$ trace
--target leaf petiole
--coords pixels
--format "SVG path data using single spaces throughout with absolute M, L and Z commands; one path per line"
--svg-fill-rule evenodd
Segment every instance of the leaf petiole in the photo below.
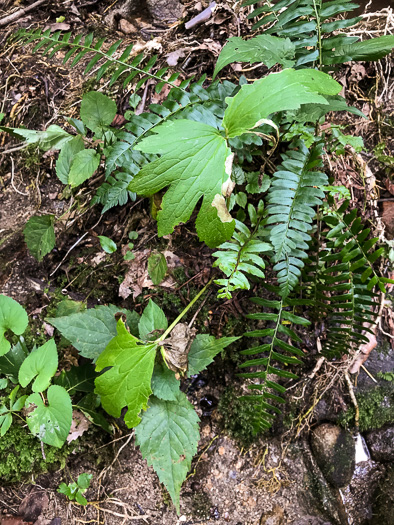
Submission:
M 158 343 L 166 339 L 169 334 L 175 327 L 184 316 L 194 304 L 203 294 L 209 287 L 212 283 L 213 281 L 213 277 L 205 286 L 192 300 L 178 316 L 170 325 L 161 336 L 161 337 L 156 340 L 155 343 L 160 344 Z

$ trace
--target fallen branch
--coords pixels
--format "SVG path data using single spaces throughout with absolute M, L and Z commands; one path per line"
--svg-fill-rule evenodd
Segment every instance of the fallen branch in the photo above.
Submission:
M 17 20 L 30 11 L 34 9 L 40 5 L 46 2 L 48 0 L 38 0 L 32 4 L 13 13 L 1 19 L 0 20 L 0 27 L 2 27 Z

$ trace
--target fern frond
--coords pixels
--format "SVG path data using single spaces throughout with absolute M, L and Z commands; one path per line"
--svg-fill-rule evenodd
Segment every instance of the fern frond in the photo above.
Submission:
M 236 374 L 240 377 L 259 380 L 248 387 L 255 393 L 241 397 L 247 402 L 252 404 L 254 417 L 253 426 L 256 434 L 271 427 L 275 414 L 281 414 L 280 410 L 273 402 L 281 404 L 285 402 L 283 396 L 286 391 L 285 387 L 271 378 L 272 375 L 279 378 L 296 379 L 297 375 L 284 369 L 290 365 L 300 365 L 303 352 L 292 344 L 301 342 L 300 337 L 289 327 L 289 323 L 305 326 L 311 324 L 308 320 L 297 316 L 285 309 L 286 304 L 283 299 L 279 301 L 256 298 L 252 298 L 253 302 L 263 307 L 275 311 L 268 313 L 264 312 L 247 315 L 247 318 L 272 323 L 272 327 L 246 333 L 245 336 L 264 338 L 264 343 L 246 350 L 241 351 L 241 355 L 258 356 L 253 359 L 249 359 L 239 367 L 244 368 L 252 368 L 252 371 Z M 291 343 L 287 342 L 282 339 L 283 335 Z
M 132 177 L 128 173 L 116 172 L 112 176 L 108 177 L 107 181 L 100 186 L 92 200 L 91 204 L 103 204 L 102 214 L 113 207 L 120 205 L 125 205 L 129 199 L 135 201 L 136 195 L 128 190 L 128 186 L 132 179 Z
M 32 51 L 34 54 L 41 50 L 42 55 L 51 58 L 59 51 L 68 49 L 63 60 L 63 64 L 69 63 L 71 70 L 86 56 L 92 56 L 84 71 L 84 75 L 90 73 L 95 67 L 100 66 L 96 74 L 96 80 L 99 81 L 111 66 L 115 67 L 115 71 L 111 73 L 110 86 L 122 77 L 124 88 L 132 82 L 136 82 L 134 90 L 138 91 L 150 78 L 156 82 L 156 91 L 159 92 L 166 83 L 183 91 L 190 81 L 184 81 L 178 86 L 174 83 L 181 73 L 173 73 L 168 79 L 164 77 L 170 68 L 166 67 L 152 73 L 157 60 L 157 56 L 152 56 L 146 62 L 144 52 L 133 56 L 133 45 L 127 46 L 119 56 L 115 56 L 122 43 L 121 39 L 111 45 L 107 51 L 102 49 L 105 42 L 104 38 L 94 39 L 93 32 L 84 37 L 80 35 L 73 37 L 70 32 L 64 34 L 59 31 L 51 34 L 50 29 L 44 32 L 40 29 L 36 30 L 21 29 L 13 36 L 13 40 L 25 45 L 32 43 L 37 43 Z
M 287 297 L 298 283 L 304 264 L 303 260 L 307 258 L 308 243 L 311 239 L 310 233 L 316 212 L 316 206 L 321 205 L 325 194 L 320 188 L 328 183 L 327 175 L 314 170 L 322 165 L 321 157 L 322 151 L 322 145 L 317 145 L 309 151 L 301 140 L 295 144 L 299 149 L 291 149 L 282 155 L 283 160 L 278 170 L 274 175 L 268 195 L 267 218 L 265 222 L 270 231 L 270 241 L 274 249 L 273 261 L 275 265 L 273 269 L 277 272 L 278 283 L 282 297 Z
M 258 17 L 258 21 L 254 24 L 253 29 L 257 29 L 270 23 L 264 33 L 289 38 L 295 44 L 296 52 L 296 67 L 303 67 L 307 64 L 315 62 L 322 66 L 354 60 L 362 53 L 366 56 L 365 60 L 374 60 L 377 52 L 384 56 L 391 51 L 389 39 L 373 43 L 367 42 L 359 42 L 359 37 L 349 37 L 343 34 L 331 36 L 332 32 L 354 26 L 360 21 L 361 17 L 339 19 L 331 21 L 332 18 L 356 9 L 359 5 L 349 0 L 338 0 L 325 2 L 321 0 L 281 0 L 273 6 L 268 0 L 262 7 L 258 7 L 247 17 L 252 19 Z M 243 5 L 253 5 L 258 2 L 247 0 Z
M 237 220 L 235 222 L 235 231 L 230 241 L 226 242 L 219 246 L 219 250 L 211 254 L 217 259 L 212 266 L 219 267 L 222 272 L 226 275 L 227 279 L 218 279 L 213 281 L 221 287 L 218 293 L 218 298 L 231 298 L 231 292 L 242 289 L 246 290 L 250 289 L 249 281 L 245 274 L 249 274 L 262 279 L 265 277 L 264 272 L 265 264 L 260 254 L 271 251 L 273 247 L 259 238 L 260 232 L 259 228 L 261 216 L 255 225 L 254 230 L 250 231 L 243 223 Z

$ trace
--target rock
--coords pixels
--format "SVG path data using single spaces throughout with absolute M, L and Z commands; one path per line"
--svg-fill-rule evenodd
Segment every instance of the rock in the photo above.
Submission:
M 283 525 L 284 523 L 284 513 L 283 509 L 278 506 L 275 506 L 271 512 L 266 513 L 261 516 L 259 523 L 261 525 Z
M 373 459 L 378 462 L 394 461 L 394 426 L 392 426 L 370 431 L 366 434 L 365 439 Z
M 23 517 L 25 521 L 33 522 L 37 519 L 48 506 L 49 502 L 49 498 L 45 492 L 37 488 L 33 488 L 29 494 L 23 499 L 19 507 L 19 512 Z
M 339 488 L 346 486 L 350 483 L 355 467 L 355 444 L 353 438 L 349 432 L 335 425 L 329 423 L 325 423 L 316 428 L 312 433 L 311 442 L 311 447 L 317 463 L 323 474 L 329 483 L 333 486 Z
M 290 524 L 293 525 L 332 525 L 331 523 L 324 519 L 320 517 L 307 515 L 297 519 Z
M 155 19 L 169 22 L 173 22 L 182 16 L 182 6 L 179 0 L 145 0 L 151 16 Z
M 373 508 L 373 517 L 371 521 L 371 525 L 388 525 L 393 524 L 394 493 L 394 468 L 392 465 L 388 470 L 384 480 L 376 492 L 375 497 L 375 504 Z
M 121 19 L 119 22 L 119 30 L 123 32 L 125 34 L 131 34 L 137 32 L 138 30 L 135 25 L 134 25 L 127 20 L 125 19 Z

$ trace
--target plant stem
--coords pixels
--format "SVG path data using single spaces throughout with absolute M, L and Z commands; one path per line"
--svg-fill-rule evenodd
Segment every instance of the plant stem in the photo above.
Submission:
M 318 36 L 318 41 L 319 61 L 319 70 L 323 69 L 322 68 L 322 48 L 321 29 L 321 25 L 320 18 L 316 2 L 316 0 L 313 0 L 313 5 L 316 17 L 317 30 Z M 321 3 L 320 6 L 318 7 L 321 7 Z
M 155 343 L 158 343 L 166 339 L 166 338 L 184 316 L 194 304 L 209 287 L 212 283 L 213 281 L 213 277 L 206 285 L 192 300 L 178 316 L 161 336 L 160 338 L 155 341 Z

